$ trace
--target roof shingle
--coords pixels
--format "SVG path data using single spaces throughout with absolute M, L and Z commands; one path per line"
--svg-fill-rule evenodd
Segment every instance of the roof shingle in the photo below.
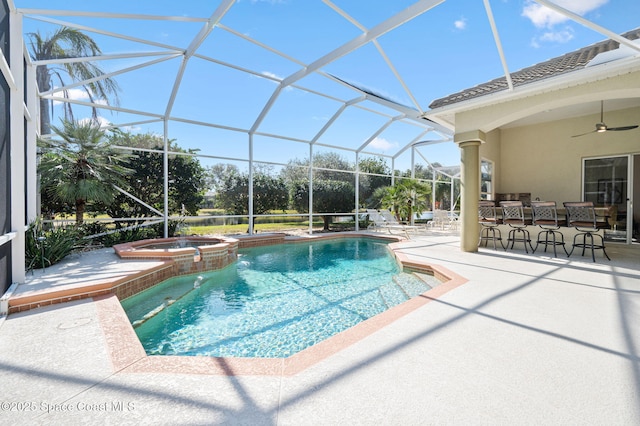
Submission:
M 610 39 L 603 41 L 566 54 L 511 73 L 513 86 L 517 87 L 584 68 L 591 60 L 601 53 L 619 48 L 619 43 Z M 435 100 L 429 106 L 430 110 L 470 99 L 476 98 L 507 89 L 508 85 L 505 76 L 490 81 Z M 640 27 L 621 35 L 630 40 L 640 39 Z

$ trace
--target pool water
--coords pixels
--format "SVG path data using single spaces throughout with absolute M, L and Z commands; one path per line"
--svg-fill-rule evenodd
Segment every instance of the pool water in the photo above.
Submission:
M 240 250 L 237 262 L 221 270 L 201 274 L 173 278 L 121 302 L 147 353 L 151 355 L 189 355 L 194 356 L 282 358 L 294 354 L 430 289 L 440 282 L 432 276 L 428 282 L 410 273 L 403 273 L 384 242 L 365 238 L 351 238 L 270 246 Z
M 152 244 L 148 244 L 143 246 L 135 247 L 139 250 L 141 249 L 148 250 L 146 249 L 157 250 L 161 250 L 183 248 L 196 248 L 199 246 L 205 245 L 207 244 L 200 241 L 186 241 L 176 240 L 175 242 L 165 243 Z

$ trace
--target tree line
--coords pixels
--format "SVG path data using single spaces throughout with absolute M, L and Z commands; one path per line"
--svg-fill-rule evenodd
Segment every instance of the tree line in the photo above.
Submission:
M 95 121 L 88 120 L 80 122 L 63 121 L 60 127 L 52 126 L 55 137 L 40 141 L 41 158 L 40 163 L 42 211 L 48 219 L 60 213 L 75 214 L 77 224 L 83 224 L 85 213 L 94 215 L 105 214 L 113 218 L 131 218 L 130 222 L 116 222 L 116 228 L 143 223 L 145 218 L 155 216 L 164 211 L 164 176 L 163 137 L 151 134 L 135 134 L 117 129 L 106 131 Z M 302 214 L 309 212 L 310 186 L 313 186 L 313 211 L 322 215 L 326 230 L 332 222 L 333 214 L 351 212 L 355 209 L 356 167 L 337 153 L 330 152 L 314 155 L 310 177 L 310 159 L 292 159 L 276 173 L 273 166 L 254 164 L 253 183 L 253 213 L 257 215 L 292 210 Z M 214 193 L 214 207 L 232 215 L 247 215 L 249 211 L 249 173 L 232 164 L 221 163 L 207 168 L 203 167 L 194 152 L 182 149 L 175 140 L 168 140 L 168 211 L 170 215 L 197 215 L 203 204 L 205 192 L 209 190 Z M 408 178 L 411 171 L 396 172 L 396 185 L 391 185 L 391 171 L 382 157 L 369 157 L 358 162 L 359 208 L 390 208 L 400 220 L 410 220 L 413 213 L 427 210 L 431 203 L 431 186 Z M 413 175 L 420 179 L 431 179 L 431 170 L 418 166 Z

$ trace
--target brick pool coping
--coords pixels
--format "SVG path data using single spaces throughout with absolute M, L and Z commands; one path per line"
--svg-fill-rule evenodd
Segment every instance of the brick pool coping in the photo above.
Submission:
M 215 270 L 223 268 L 237 259 L 237 251 L 239 247 L 239 239 L 227 237 L 210 237 L 186 236 L 184 237 L 177 237 L 150 239 L 136 241 L 119 244 L 112 246 L 116 254 L 123 259 L 173 261 L 175 265 L 175 271 L 176 275 L 182 275 Z M 165 244 L 166 248 L 156 248 Z M 187 242 L 193 245 L 186 246 Z
M 407 270 L 431 274 L 444 282 L 434 288 L 399 305 L 395 306 L 344 331 L 287 358 L 240 358 L 184 356 L 147 356 L 116 295 L 110 294 L 94 297 L 98 318 L 103 332 L 114 371 L 128 373 L 167 373 L 221 375 L 232 376 L 241 375 L 292 376 L 359 341 L 408 314 L 467 282 L 467 279 L 439 265 L 410 260 L 408 256 L 395 250 L 401 248 L 400 239 L 392 237 L 396 242 L 390 244 L 390 248 L 394 253 L 399 263 Z M 285 242 L 295 242 L 329 238 L 362 237 L 383 239 L 389 241 L 390 237 L 361 233 L 351 233 L 340 235 L 324 235 L 304 237 L 287 238 Z
M 175 263 L 171 261 L 149 262 L 148 266 L 142 267 L 136 272 L 114 273 L 113 277 L 88 281 L 80 284 L 75 283 L 59 285 L 53 287 L 22 291 L 10 296 L 8 302 L 8 313 L 11 314 L 25 311 L 40 307 L 99 296 L 112 294 L 121 296 L 132 295 L 174 276 Z
M 34 308 L 56 304 L 93 297 L 113 294 L 122 299 L 132 296 L 169 278 L 188 273 L 198 273 L 201 269 L 212 270 L 219 269 L 229 264 L 227 256 L 235 259 L 238 248 L 244 248 L 275 244 L 284 242 L 287 237 L 283 234 L 274 233 L 250 236 L 241 236 L 236 239 L 226 238 L 225 243 L 204 248 L 214 254 L 213 259 L 219 259 L 207 265 L 199 261 L 200 269 L 189 266 L 188 271 L 184 266 L 183 259 L 172 257 L 177 253 L 181 255 L 186 251 L 186 257 L 191 259 L 188 264 L 193 264 L 193 255 L 194 249 L 171 249 L 157 252 L 150 256 L 146 253 L 140 252 L 136 255 L 131 256 L 128 260 L 139 260 L 137 271 L 122 271 L 114 272 L 113 277 L 90 280 L 84 283 L 65 284 L 52 287 L 21 291 L 10 296 L 8 302 L 8 314 L 26 311 Z M 135 246 L 135 244 L 122 244 L 122 251 Z M 225 259 L 220 259 L 219 253 L 224 253 Z M 194 238 L 201 241 L 206 238 Z M 167 240 L 159 239 L 160 243 Z

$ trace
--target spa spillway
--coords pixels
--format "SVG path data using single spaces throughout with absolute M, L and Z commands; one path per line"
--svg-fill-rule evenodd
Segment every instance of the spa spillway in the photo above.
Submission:
M 172 238 L 149 239 L 115 245 L 113 250 L 121 259 L 144 260 L 172 260 L 177 264 L 178 275 L 221 269 L 237 259 L 238 239 L 225 237 L 170 237 Z

